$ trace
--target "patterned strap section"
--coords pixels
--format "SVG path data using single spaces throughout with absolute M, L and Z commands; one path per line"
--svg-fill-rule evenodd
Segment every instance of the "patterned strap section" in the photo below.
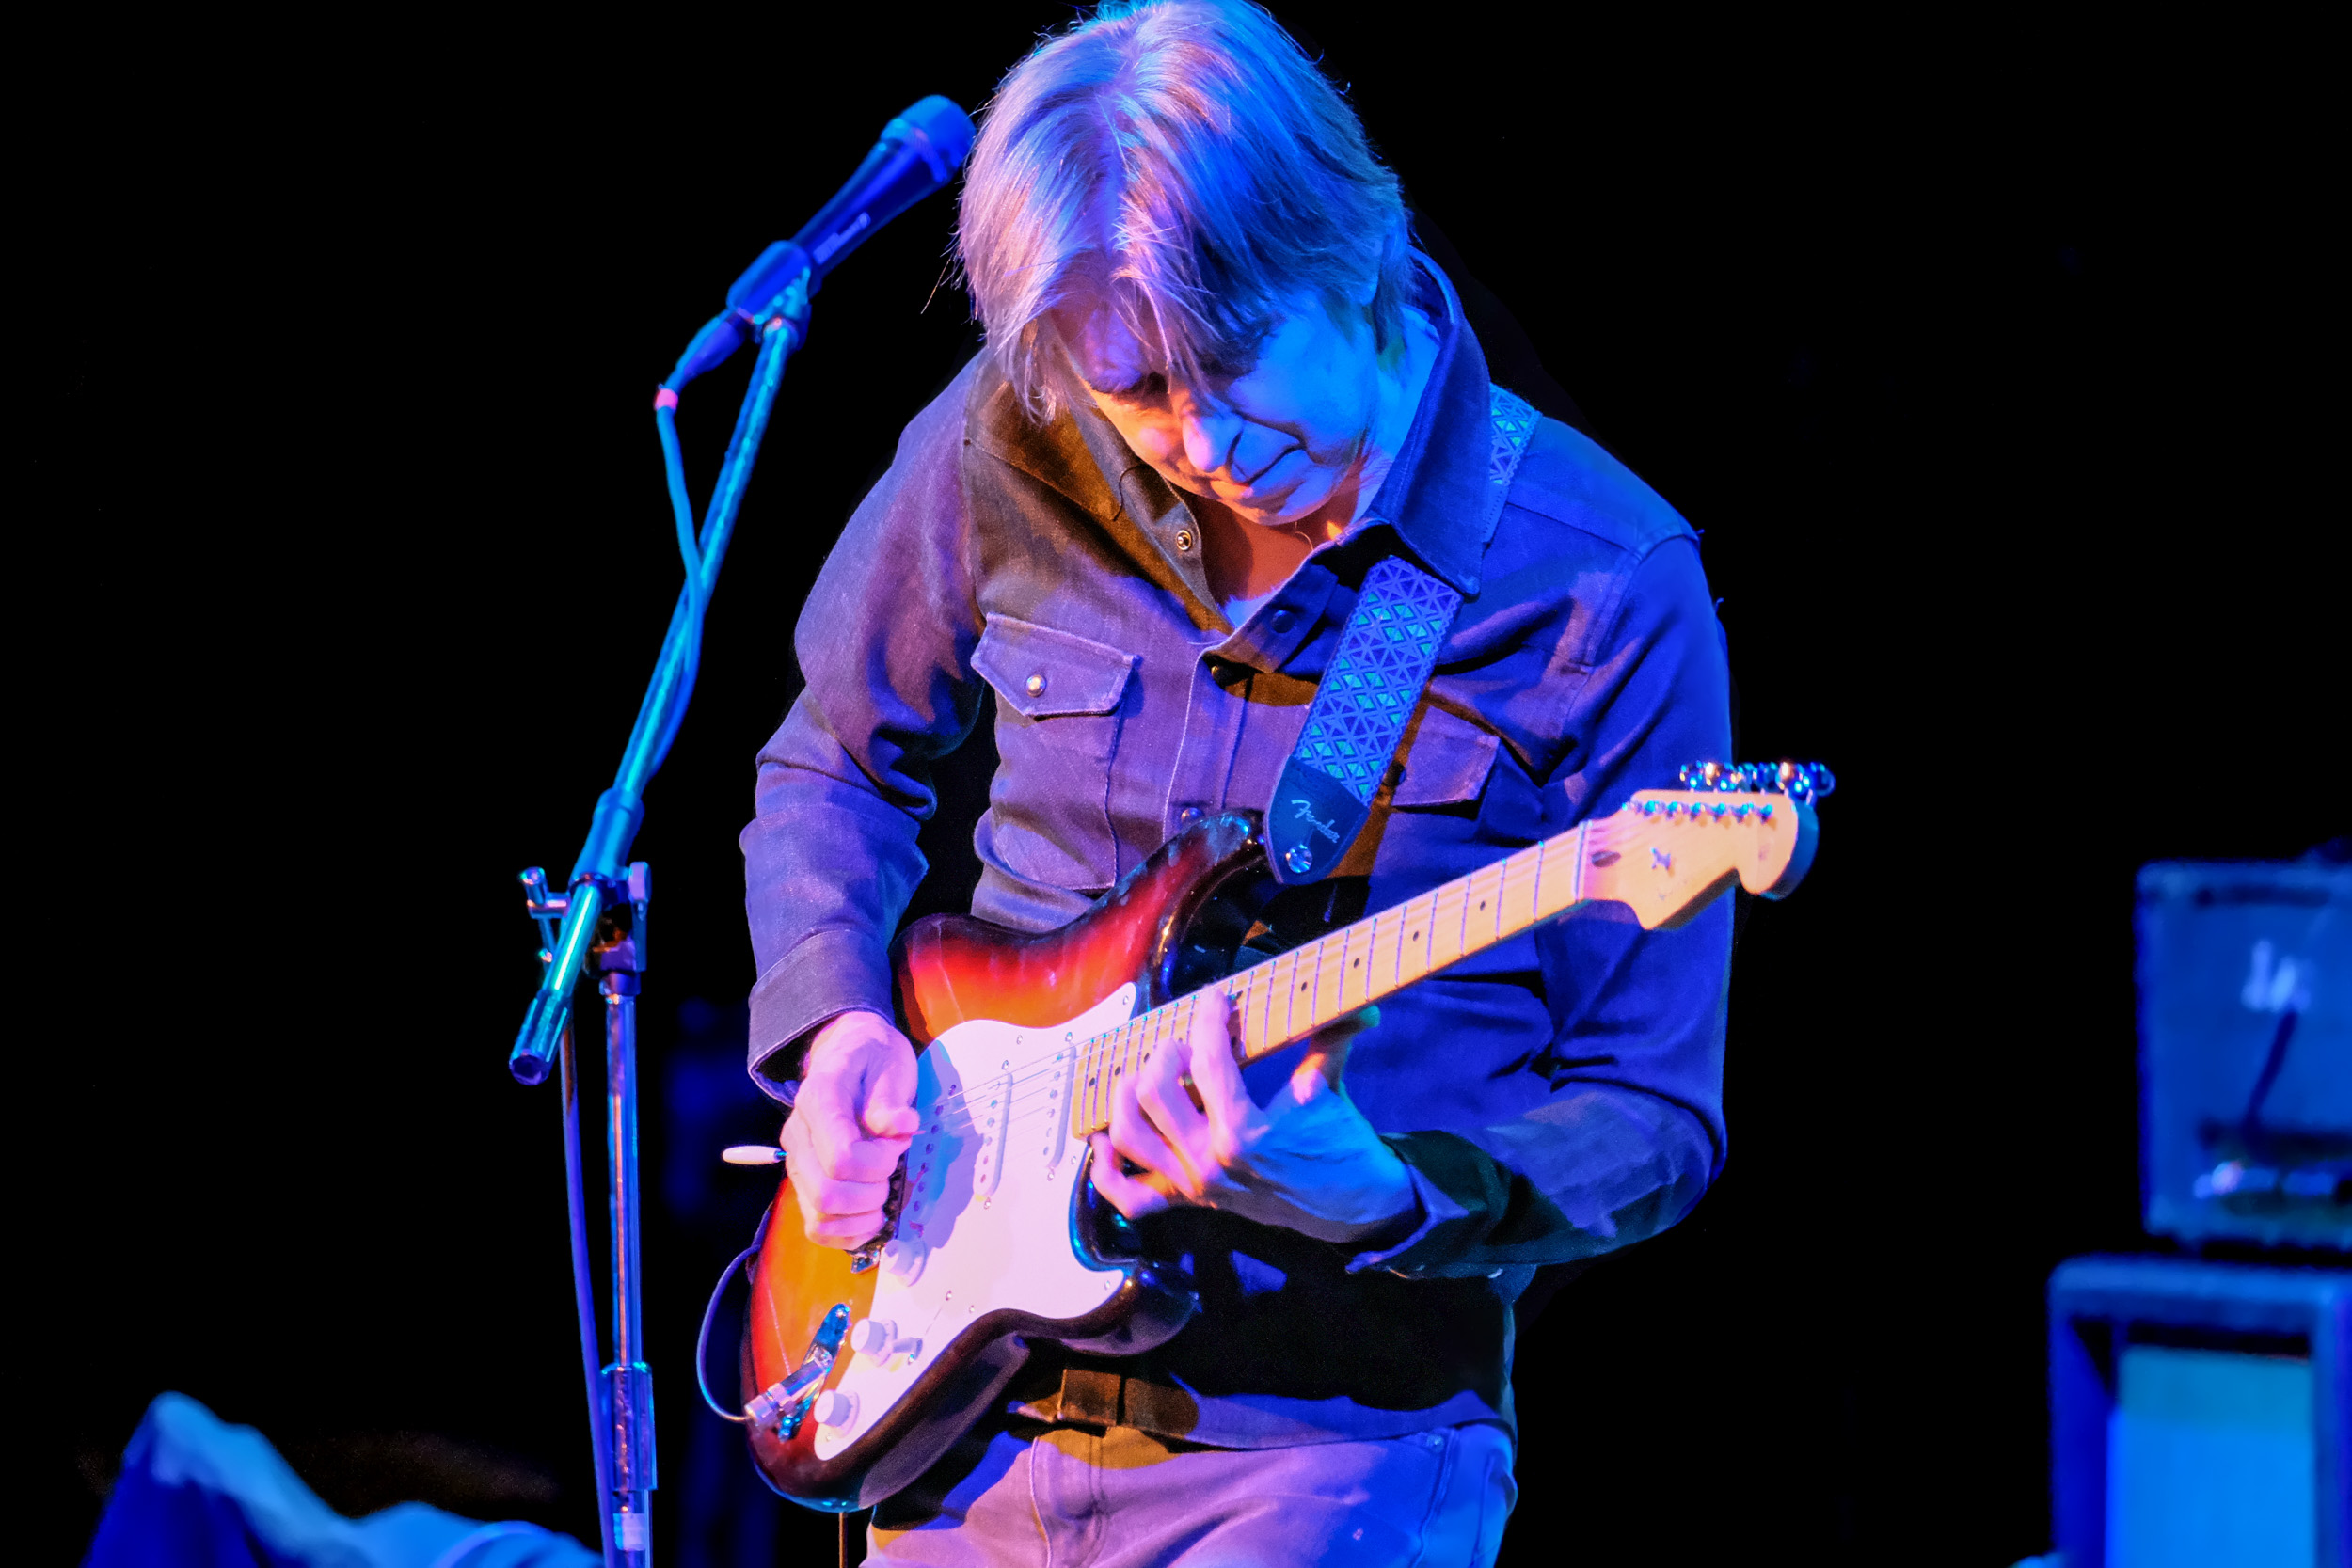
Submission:
M 1454 589 L 1399 556 L 1377 562 L 1367 575 L 1312 705 L 1297 748 L 1284 768 L 1266 815 L 1270 857 L 1277 879 L 1288 884 L 1316 880 L 1338 863 L 1368 816 L 1368 805 L 1387 772 L 1463 599 Z M 1537 414 L 1522 400 L 1500 387 L 1489 388 L 1494 429 L 1492 506 L 1498 512 L 1536 423 Z
M 1494 443 L 1491 455 L 1490 479 L 1499 496 L 1507 492 L 1540 415 L 1520 397 L 1499 386 L 1490 386 L 1490 412 L 1494 425 Z
M 1393 754 L 1463 599 L 1454 589 L 1399 557 L 1388 557 L 1370 569 L 1311 707 L 1295 757 L 1334 778 L 1360 803 L 1369 803 Z

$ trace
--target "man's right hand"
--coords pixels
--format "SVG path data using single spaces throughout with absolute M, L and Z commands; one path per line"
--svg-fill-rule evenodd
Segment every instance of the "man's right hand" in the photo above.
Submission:
M 824 1245 L 853 1250 L 882 1229 L 891 1177 L 921 1122 L 912 1104 L 916 1082 L 915 1054 L 909 1040 L 885 1019 L 868 1010 L 840 1013 L 819 1027 L 810 1046 L 795 1104 L 780 1137 L 807 1239 Z

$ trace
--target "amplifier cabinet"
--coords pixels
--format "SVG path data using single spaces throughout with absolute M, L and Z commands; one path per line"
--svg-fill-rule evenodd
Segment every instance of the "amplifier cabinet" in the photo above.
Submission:
M 2142 867 L 2137 883 L 2137 921 L 2144 1224 L 2149 1232 L 2194 1243 L 2223 1239 L 2303 1246 L 2352 1248 L 2352 867 L 2315 863 L 2169 863 Z
M 2179 1259 L 2082 1257 L 2059 1265 L 2048 1291 L 2054 1537 L 2068 1568 L 2352 1568 L 2352 1271 L 2274 1268 Z

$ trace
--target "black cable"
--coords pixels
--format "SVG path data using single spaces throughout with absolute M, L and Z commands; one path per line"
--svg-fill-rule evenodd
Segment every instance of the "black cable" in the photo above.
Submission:
M 2298 1010 L 2291 1005 L 2283 1008 L 2264 1066 L 2253 1088 L 2241 1122 L 2240 1134 L 2250 1157 L 2266 1158 L 2261 1150 L 2265 1138 L 2260 1126 L 2262 1109 L 2282 1068 L 2288 1047 L 2299 1018 Z
M 726 1288 L 738 1271 L 759 1251 L 760 1243 L 757 1240 L 739 1255 L 722 1274 L 708 1301 L 697 1338 L 696 1360 L 697 1386 L 707 1406 L 722 1418 L 737 1424 L 748 1424 L 750 1417 L 742 1412 L 723 1406 L 708 1390 L 707 1380 L 707 1350 L 709 1332 Z

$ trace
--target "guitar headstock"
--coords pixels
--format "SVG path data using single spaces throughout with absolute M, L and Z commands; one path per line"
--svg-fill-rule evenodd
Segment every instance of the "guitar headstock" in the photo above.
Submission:
M 1586 848 L 1585 896 L 1625 903 L 1646 928 L 1670 928 L 1688 922 L 1736 880 L 1751 894 L 1778 900 L 1800 884 L 1813 861 L 1819 832 L 1814 802 L 1836 787 L 1832 773 L 1820 764 L 1726 765 L 1710 762 L 1681 769 L 1682 789 L 1640 791 L 1615 815 L 1594 823 Z

